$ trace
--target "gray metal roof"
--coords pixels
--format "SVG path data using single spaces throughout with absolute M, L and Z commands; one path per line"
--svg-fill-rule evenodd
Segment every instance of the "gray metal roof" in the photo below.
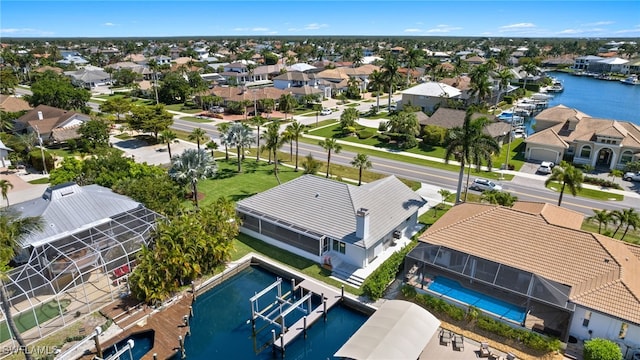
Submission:
M 107 221 L 113 216 L 139 208 L 141 204 L 125 196 L 114 193 L 110 189 L 95 185 L 90 185 L 82 187 L 74 183 L 67 183 L 47 188 L 43 195 L 39 198 L 12 205 L 11 208 L 20 212 L 22 217 L 40 216 L 43 220 L 43 229 L 24 238 L 23 246 L 38 246 L 55 240 L 61 237 Z
M 312 233 L 324 235 L 363 247 L 367 247 L 391 231 L 414 213 L 424 204 L 424 200 L 394 176 L 388 177 L 359 187 L 313 175 L 305 175 L 266 191 L 242 200 L 237 203 L 238 210 L 265 218 L 273 223 L 288 224 Z M 356 237 L 356 211 L 361 208 L 369 209 L 369 236 L 363 240 Z

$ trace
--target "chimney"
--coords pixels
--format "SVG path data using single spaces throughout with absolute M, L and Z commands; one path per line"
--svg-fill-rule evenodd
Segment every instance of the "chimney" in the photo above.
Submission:
M 37 112 L 38 116 L 38 120 L 43 120 L 43 115 L 42 111 L 39 111 Z
M 369 221 L 370 221 L 368 209 L 360 208 L 356 214 L 356 238 L 364 239 L 369 236 Z

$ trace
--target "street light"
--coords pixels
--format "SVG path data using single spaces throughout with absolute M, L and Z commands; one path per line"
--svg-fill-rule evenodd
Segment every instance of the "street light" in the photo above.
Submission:
M 318 126 L 318 120 L 319 114 L 319 110 L 316 110 L 316 129 Z

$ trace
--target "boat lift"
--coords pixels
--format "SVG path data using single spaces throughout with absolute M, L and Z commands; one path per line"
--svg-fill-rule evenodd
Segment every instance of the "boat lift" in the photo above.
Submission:
M 303 289 L 300 287 L 300 298 L 296 301 L 295 293 L 295 279 L 292 279 L 292 290 L 283 295 L 281 286 L 283 281 L 279 277 L 275 282 L 268 286 L 264 289 L 250 298 L 251 310 L 251 317 L 252 331 L 255 336 L 256 332 L 256 319 L 260 318 L 269 324 L 280 327 L 282 335 L 286 332 L 287 328 L 285 319 L 288 314 L 297 309 L 307 315 L 312 307 L 311 299 L 313 294 L 310 292 L 303 294 Z M 277 288 L 277 293 L 276 300 L 270 303 L 262 309 L 260 309 L 259 300 L 275 288 Z M 289 295 L 292 295 L 292 300 L 287 299 Z M 307 303 L 306 310 L 303 305 L 306 301 Z

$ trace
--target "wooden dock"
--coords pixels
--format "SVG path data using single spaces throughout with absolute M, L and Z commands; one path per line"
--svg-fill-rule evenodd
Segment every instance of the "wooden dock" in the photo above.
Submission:
M 314 282 L 306 280 L 304 280 L 296 286 L 296 289 L 301 288 L 318 295 L 324 294 L 324 299 L 326 299 L 326 310 L 327 312 L 334 306 L 341 301 L 342 295 L 336 291 Z M 278 337 L 273 345 L 277 349 L 283 351 L 289 343 L 296 339 L 299 335 L 304 333 L 305 329 L 304 324 L 304 317 L 287 328 L 282 338 Z M 319 319 L 323 317 L 324 313 L 324 305 L 321 304 L 310 312 L 310 313 L 306 318 L 306 327 L 308 328 Z

